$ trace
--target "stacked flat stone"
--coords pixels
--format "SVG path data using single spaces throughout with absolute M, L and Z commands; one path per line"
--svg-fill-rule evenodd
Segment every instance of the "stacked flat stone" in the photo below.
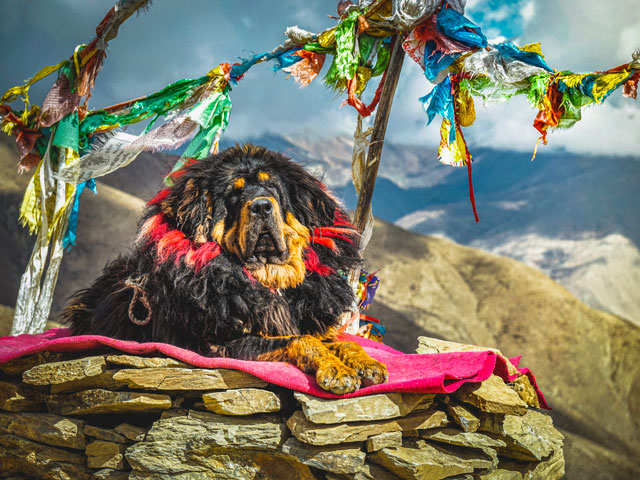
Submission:
M 323 399 L 277 387 L 243 372 L 225 369 L 199 369 L 173 359 L 108 353 L 74 358 L 69 354 L 41 353 L 0 365 L 0 472 L 9 478 L 78 479 L 304 479 L 358 479 L 362 480 L 415 479 L 483 479 L 487 480 L 554 479 L 563 476 L 562 435 L 553 428 L 550 417 L 538 411 L 535 393 L 525 376 L 508 385 L 495 375 L 482 383 L 468 384 L 453 394 L 389 393 L 346 399 Z M 421 351 L 442 347 L 442 342 L 421 339 Z

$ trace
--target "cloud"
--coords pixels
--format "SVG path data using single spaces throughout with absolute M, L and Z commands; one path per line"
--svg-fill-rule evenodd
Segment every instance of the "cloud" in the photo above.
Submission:
M 629 58 L 630 52 L 636 49 L 640 49 L 640 20 L 636 23 L 628 26 L 620 30 L 619 40 L 618 57 L 624 57 Z
M 523 38 L 527 42 L 538 41 L 542 42 L 543 50 L 551 66 L 560 69 L 567 69 L 586 72 L 605 69 L 631 60 L 631 52 L 640 46 L 632 44 L 639 39 L 631 33 L 640 21 L 640 11 L 637 0 L 621 0 L 614 2 L 606 2 L 591 0 L 583 0 L 578 7 L 572 2 L 559 2 L 555 0 L 538 0 L 536 4 L 536 16 L 524 29 Z
M 523 6 L 521 7 L 520 12 L 524 25 L 526 25 L 534 18 L 536 10 L 535 4 L 533 0 L 528 0 L 530 1 L 525 2 Z
M 578 72 L 587 72 L 605 69 L 630 61 L 631 52 L 640 45 L 640 9 L 633 8 L 634 1 L 626 0 L 609 4 L 589 0 L 581 3 L 579 11 L 573 4 L 548 0 L 507 2 L 495 0 L 477 0 L 468 2 L 467 11 L 489 36 L 495 36 L 505 24 L 511 22 L 509 28 L 515 32 L 514 24 L 523 27 L 517 32 L 521 44 L 539 41 L 549 63 L 558 70 L 569 69 Z M 548 146 L 541 145 L 539 152 L 564 149 L 571 152 L 616 155 L 637 155 L 640 148 L 640 136 L 638 130 L 640 107 L 638 101 L 622 97 L 618 91 L 601 104 L 583 109 L 583 119 L 568 130 L 560 129 L 550 132 Z M 477 120 L 474 125 L 464 130 L 471 150 L 476 146 L 483 146 L 532 152 L 539 134 L 532 126 L 536 113 L 525 98 L 515 97 L 508 103 L 483 106 L 481 100 L 476 99 Z M 401 101 L 395 100 L 393 108 L 402 110 L 395 115 L 402 118 L 402 127 L 390 126 L 390 132 L 397 138 L 414 143 L 438 143 L 439 118 L 426 128 L 426 119 L 416 99 L 433 88 L 416 69 L 404 65 Z M 505 5 L 509 5 L 512 17 L 498 21 L 503 15 Z
M 532 151 L 539 136 L 538 132 L 533 128 L 532 123 L 535 116 L 535 110 L 532 110 L 526 99 L 517 97 L 512 99 L 510 103 L 491 104 L 484 105 L 476 100 L 476 121 L 472 126 L 463 130 L 472 154 L 474 147 L 486 147 L 519 151 Z
M 582 120 L 569 129 L 554 129 L 548 132 L 548 145 L 539 144 L 538 152 L 565 150 L 576 153 L 599 155 L 624 155 L 637 156 L 639 147 L 638 128 L 640 121 L 640 110 L 630 102 L 626 102 L 620 107 L 614 107 L 610 102 L 584 108 Z M 464 130 L 470 149 L 480 146 L 528 152 L 532 152 L 539 135 L 532 125 L 537 111 L 530 107 L 524 98 L 514 98 L 510 103 L 498 104 L 490 104 L 485 107 L 477 105 L 477 119 L 474 125 Z
M 625 103 L 617 109 L 610 104 L 605 104 L 586 108 L 583 112 L 583 120 L 570 129 L 566 130 L 558 129 L 549 136 L 549 142 L 560 145 L 566 150 L 578 153 L 609 155 L 624 155 L 637 156 L 640 145 L 639 135 L 640 115 L 640 109 L 630 103 Z

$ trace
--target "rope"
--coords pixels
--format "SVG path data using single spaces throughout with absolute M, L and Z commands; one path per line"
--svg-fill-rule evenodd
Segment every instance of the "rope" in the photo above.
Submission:
M 131 322 L 139 326 L 145 326 L 151 321 L 152 313 L 152 309 L 149 303 L 144 289 L 141 284 L 146 283 L 146 279 L 141 276 L 134 280 L 130 277 L 125 281 L 125 285 L 133 290 L 133 295 L 128 308 L 128 315 Z M 135 315 L 134 310 L 135 306 L 138 301 L 147 309 L 147 316 L 143 319 L 138 319 Z

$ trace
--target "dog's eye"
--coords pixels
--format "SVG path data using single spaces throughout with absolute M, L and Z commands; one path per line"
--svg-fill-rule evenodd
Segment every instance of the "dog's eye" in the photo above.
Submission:
M 242 192 L 239 190 L 234 190 L 226 197 L 228 201 L 230 204 L 234 204 L 238 202 Z

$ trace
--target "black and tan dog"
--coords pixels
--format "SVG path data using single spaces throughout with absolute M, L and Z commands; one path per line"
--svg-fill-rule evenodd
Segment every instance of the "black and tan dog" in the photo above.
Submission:
M 357 248 L 358 233 L 343 210 L 321 182 L 284 156 L 260 147 L 248 145 L 231 148 L 204 160 L 190 164 L 173 177 L 174 185 L 163 190 L 149 202 L 140 223 L 138 237 L 131 252 L 110 263 L 91 287 L 76 293 L 62 315 L 62 320 L 70 325 L 75 335 L 94 334 L 141 342 L 162 342 L 193 350 L 201 354 L 256 360 L 286 361 L 315 376 L 320 387 L 339 394 L 351 392 L 362 386 L 384 382 L 387 377 L 386 367 L 371 359 L 357 343 L 336 341 L 340 317 L 350 309 L 355 297 L 344 275 L 361 261 Z

